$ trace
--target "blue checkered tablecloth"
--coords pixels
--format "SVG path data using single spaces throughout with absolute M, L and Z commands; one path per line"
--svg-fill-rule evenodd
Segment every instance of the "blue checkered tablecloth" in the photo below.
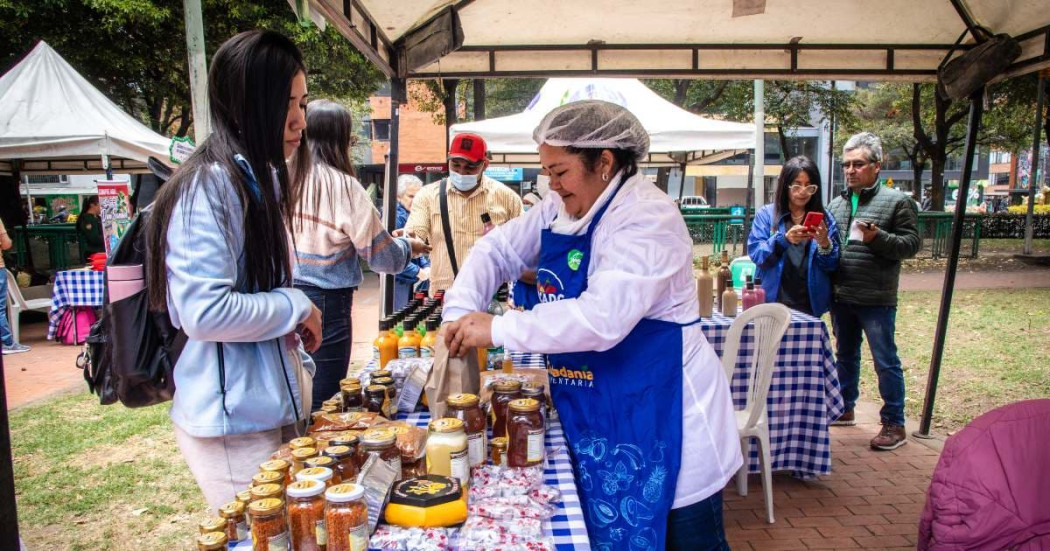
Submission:
M 56 272 L 52 295 L 52 307 L 49 313 L 49 325 L 47 339 L 53 340 L 62 315 L 68 307 L 84 306 L 99 307 L 103 306 L 105 280 L 104 272 L 91 270 L 69 270 Z
M 831 460 L 829 423 L 845 411 L 828 331 L 821 319 L 792 310 L 791 322 L 781 342 L 767 399 L 772 465 L 774 471 L 793 471 L 797 476 L 808 478 L 831 473 Z M 744 328 L 738 361 L 731 384 L 734 405 L 742 409 L 746 403 L 748 369 L 744 367 L 753 353 L 753 329 Z M 720 356 L 733 319 L 715 313 L 713 318 L 701 320 L 702 331 Z M 757 442 L 752 438 L 749 456 L 749 472 L 760 473 Z
M 561 426 L 557 419 L 550 419 L 545 441 L 548 458 L 545 474 L 545 483 L 559 489 L 562 494 L 562 501 L 558 505 L 552 518 L 543 524 L 545 535 L 552 537 L 559 551 L 587 551 L 591 549 L 579 497 L 574 483 L 572 467 Z M 426 429 L 430 420 L 428 411 L 398 414 L 397 419 Z M 251 549 L 250 539 L 228 546 L 230 550 L 246 551 Z

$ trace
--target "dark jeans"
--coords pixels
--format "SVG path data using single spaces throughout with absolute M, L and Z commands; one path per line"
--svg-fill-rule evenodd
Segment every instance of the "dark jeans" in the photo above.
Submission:
M 707 499 L 685 507 L 671 510 L 668 519 L 666 551 L 729 551 L 730 547 L 727 542 L 724 534 L 722 492 L 717 492 Z
M 339 391 L 339 381 L 346 377 L 350 359 L 352 339 L 352 325 L 351 320 L 352 298 L 355 288 L 334 289 L 330 290 L 306 285 L 297 285 L 321 311 L 322 321 L 322 343 L 320 348 L 311 356 L 316 365 L 316 372 L 313 379 L 312 411 L 320 410 L 323 401 L 330 399 Z
M 896 308 L 887 306 L 862 306 L 833 302 L 831 306 L 831 319 L 836 340 L 837 370 L 847 412 L 853 410 L 859 395 L 860 364 L 863 336 L 867 337 L 877 375 L 880 394 L 884 403 L 880 413 L 881 421 L 885 424 L 904 426 L 905 422 L 904 405 L 905 385 L 901 363 L 895 342 L 895 326 Z

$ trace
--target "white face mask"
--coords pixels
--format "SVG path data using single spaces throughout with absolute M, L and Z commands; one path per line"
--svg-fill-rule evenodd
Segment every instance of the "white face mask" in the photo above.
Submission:
M 536 189 L 538 193 L 541 198 L 545 197 L 549 189 L 550 177 L 546 175 L 540 174 L 536 176 Z
M 478 175 L 462 175 L 456 172 L 450 170 L 449 176 L 449 180 L 454 187 L 461 192 L 466 192 L 476 187 L 478 182 Z

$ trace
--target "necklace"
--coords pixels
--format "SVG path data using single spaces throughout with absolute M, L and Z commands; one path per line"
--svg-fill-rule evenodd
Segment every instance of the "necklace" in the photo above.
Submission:
M 797 216 L 793 213 L 791 213 L 791 217 L 794 224 L 799 224 L 804 219 L 805 213 L 803 212 Z

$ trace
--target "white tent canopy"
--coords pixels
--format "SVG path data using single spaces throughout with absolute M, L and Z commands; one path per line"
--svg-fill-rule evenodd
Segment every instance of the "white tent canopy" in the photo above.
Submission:
M 482 136 L 493 154 L 495 163 L 527 164 L 537 162 L 537 147 L 532 137 L 533 131 L 545 115 L 558 106 L 580 100 L 593 99 L 605 100 L 623 106 L 637 116 L 651 136 L 650 153 L 647 164 L 679 164 L 683 162 L 698 164 L 715 160 L 755 146 L 755 125 L 707 119 L 681 109 L 658 95 L 636 79 L 598 78 L 555 78 L 547 81 L 525 111 L 513 115 L 451 126 L 451 134 L 474 133 Z
M 67 162 L 49 167 L 51 172 L 65 173 L 89 170 L 97 166 L 103 155 L 145 162 L 151 156 L 167 161 L 170 140 L 152 130 L 126 113 L 86 80 L 42 40 L 23 60 L 0 78 L 0 159 L 89 159 L 93 162 Z M 122 164 L 114 162 L 114 169 L 119 171 Z
M 938 64 L 967 27 L 960 12 L 968 11 L 975 23 L 998 33 L 1009 33 L 1020 41 L 1024 52 L 1006 74 L 1016 74 L 1050 66 L 1047 38 L 1050 34 L 1050 11 L 1045 0 L 760 0 L 596 0 L 571 2 L 563 0 L 358 0 L 308 0 L 312 17 L 322 16 L 389 75 L 410 78 L 532 76 L 641 76 L 834 80 L 934 80 Z M 448 25 L 438 22 L 451 8 L 461 26 L 462 46 L 436 60 L 427 55 L 413 58 L 410 51 L 421 43 L 435 44 Z

